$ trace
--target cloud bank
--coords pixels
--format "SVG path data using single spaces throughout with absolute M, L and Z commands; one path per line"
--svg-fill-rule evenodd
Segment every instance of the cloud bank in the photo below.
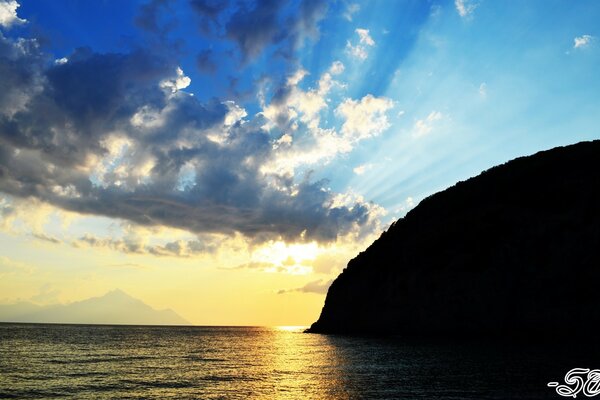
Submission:
M 246 63 L 261 55 L 267 48 L 274 47 L 276 52 L 286 57 L 292 57 L 295 50 L 302 46 L 306 38 L 317 38 L 319 33 L 318 22 L 324 18 L 327 11 L 327 2 L 319 0 L 306 0 L 298 2 L 293 2 L 277 0 L 258 0 L 254 2 L 238 2 L 233 12 L 227 13 L 229 1 L 191 0 L 192 8 L 199 17 L 202 31 L 208 35 L 228 40 L 235 44 L 241 53 L 242 62 Z
M 294 76 L 268 101 L 263 101 L 263 110 L 250 117 L 241 105 L 229 100 L 214 99 L 203 102 L 185 91 L 191 81 L 172 58 L 139 48 L 127 53 L 98 53 L 89 48 L 79 48 L 58 62 L 43 52 L 35 38 L 11 38 L 0 34 L 0 191 L 16 197 L 37 199 L 63 209 L 85 214 L 100 215 L 131 221 L 139 225 L 175 227 L 194 233 L 241 234 L 255 242 L 275 239 L 330 241 L 351 232 L 371 232 L 377 225 L 378 207 L 357 197 L 340 196 L 329 189 L 326 180 L 313 180 L 309 169 L 300 174 L 299 169 L 351 150 L 358 141 L 381 133 L 389 125 L 384 112 L 393 106 L 389 100 L 368 95 L 358 100 L 346 99 L 334 110 L 344 122 L 340 131 L 320 126 L 319 114 L 329 108 L 325 97 L 332 88 L 344 86 L 332 78 L 344 72 L 343 64 L 337 62 L 323 75 L 314 89 L 302 90 L 297 86 L 304 74 Z M 300 12 L 294 17 L 281 15 L 277 3 L 258 2 L 254 8 L 240 7 L 224 25 L 226 37 L 236 42 L 246 59 L 254 58 L 269 42 L 284 50 L 296 48 L 304 36 L 317 33 L 316 23 L 326 10 L 322 3 L 306 1 L 299 5 Z M 194 254 L 193 244 L 185 243 L 162 249 L 139 249 L 144 252 L 157 250 L 167 254 Z M 220 4 L 195 1 L 194 8 L 200 15 L 220 14 Z M 88 236 L 80 239 L 87 245 L 130 249 L 127 243 L 105 243 Z M 152 10 L 147 10 L 145 18 L 137 22 L 149 30 L 155 25 Z M 273 27 L 275 20 L 288 22 L 291 28 L 284 33 Z M 254 33 L 246 22 L 253 19 L 265 22 Z M 367 32 L 359 33 L 361 42 L 371 46 Z M 210 70 L 210 61 L 207 57 L 198 61 Z M 294 164 L 282 166 L 291 155 L 296 156 Z

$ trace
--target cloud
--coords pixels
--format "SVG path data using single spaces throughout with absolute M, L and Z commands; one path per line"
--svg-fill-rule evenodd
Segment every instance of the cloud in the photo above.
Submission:
M 4 222 L 15 213 L 15 209 L 13 205 L 10 201 L 3 197 L 0 197 L 0 221 Z
M 17 9 L 21 5 L 15 0 L 0 0 L 0 26 L 8 29 L 15 25 L 22 24 L 28 22 L 24 19 L 22 19 L 17 16 Z
M 338 61 L 334 61 L 331 66 L 329 70 L 329 72 L 333 75 L 338 75 L 344 72 L 345 68 L 344 64 L 342 62 Z
M 381 97 L 379 98 L 369 94 L 358 100 L 347 99 L 340 104 L 336 110 L 336 114 L 340 116 L 345 120 L 340 131 L 344 136 L 355 140 L 359 140 L 378 135 L 390 126 L 386 113 L 394 105 L 392 100 Z
M 43 233 L 32 233 L 32 236 L 36 239 L 47 242 L 55 244 L 57 244 L 61 243 L 61 240 Z
M 354 168 L 353 167 L 353 172 L 357 175 L 362 175 L 368 170 L 372 168 L 374 166 L 371 164 L 362 164 L 358 166 Z
M 368 56 L 368 48 L 374 46 L 375 42 L 370 35 L 370 30 L 366 29 L 359 28 L 354 31 L 358 34 L 359 38 L 358 43 L 353 44 L 349 41 L 347 41 L 346 48 L 346 52 L 352 56 L 361 60 L 365 60 Z
M 343 270 L 346 265 L 348 261 L 353 255 L 353 253 L 347 254 L 339 254 L 335 252 L 324 252 L 311 261 L 311 265 L 315 273 L 324 274 L 330 274 L 332 273 L 337 274 Z
M 166 79 L 160 82 L 160 88 L 167 89 L 171 91 L 171 93 L 175 93 L 180 90 L 187 88 L 191 84 L 191 79 L 183 74 L 183 70 L 178 66 L 176 70 L 176 77 Z
M 254 8 L 248 9 L 245 3 L 241 5 L 237 12 L 232 15 L 226 26 L 226 37 L 235 42 L 238 46 L 243 55 L 243 59 L 247 60 L 255 58 L 262 52 L 265 47 L 282 41 L 286 37 L 281 32 L 279 14 L 285 2 L 277 1 L 257 1 Z
M 282 289 L 277 292 L 279 294 L 283 294 L 295 292 L 307 293 L 326 294 L 328 289 L 333 281 L 334 280 L 318 280 L 309 282 L 303 286 L 298 288 L 290 289 Z
M 397 205 L 397 207 L 394 211 L 395 213 L 400 214 L 405 214 L 413 208 L 415 207 L 416 203 L 414 199 L 414 198 L 409 196 L 404 201 Z
M 461 18 L 469 18 L 478 6 L 478 4 L 473 2 L 470 0 L 455 0 L 454 4 L 456 9 Z
M 128 254 L 148 254 L 156 256 L 164 256 L 185 258 L 200 254 L 210 253 L 216 251 L 216 243 L 209 243 L 198 240 L 177 240 L 161 244 L 151 244 L 145 243 L 143 239 L 138 237 L 114 238 L 100 238 L 90 234 L 87 234 L 72 242 L 73 247 L 80 247 L 85 246 L 116 251 Z
M 346 8 L 343 14 L 343 17 L 347 20 L 351 22 L 354 14 L 358 12 L 360 9 L 360 5 L 355 3 L 350 3 Z
M 240 264 L 234 267 L 226 268 L 223 269 L 230 269 L 235 270 L 240 269 L 261 270 L 266 270 L 277 267 L 276 265 L 270 262 L 255 261 L 251 261 L 251 262 Z
M 1 230 L 13 235 L 18 235 L 29 236 L 39 240 L 58 244 L 60 240 L 52 235 L 45 232 L 46 227 L 50 221 L 61 221 L 61 226 L 66 229 L 76 214 L 66 212 L 51 206 L 34 198 L 19 199 L 11 196 L 4 197 L 0 196 L 0 230 Z
M 487 97 L 487 84 L 484 82 L 480 84 L 478 91 L 480 96 L 484 99 Z
M 594 37 L 590 35 L 581 35 L 583 36 L 575 37 L 574 39 L 574 43 L 573 48 L 576 48 L 575 49 L 588 47 L 594 39 Z
M 332 75 L 337 75 L 344 71 L 344 65 L 340 62 L 336 60 L 331 66 L 327 72 L 323 73 L 317 83 L 316 87 L 307 90 L 303 90 L 298 86 L 304 79 L 308 75 L 307 71 L 301 68 L 292 74 L 288 76 L 285 85 L 279 88 L 269 104 L 263 104 L 263 108 L 262 115 L 267 118 L 269 122 L 266 127 L 270 129 L 276 126 L 282 130 L 289 130 L 294 131 L 298 130 L 298 122 L 302 122 L 312 128 L 318 127 L 320 123 L 320 112 L 328 107 L 327 100 L 327 96 L 334 87 L 343 88 L 343 84 L 333 79 Z
M 271 0 L 259 0 L 255 2 L 240 2 L 232 13 L 224 13 L 228 6 L 228 2 L 222 1 L 209 1 L 195 0 L 191 2 L 192 8 L 201 19 L 201 25 L 204 32 L 220 35 L 236 44 L 241 54 L 242 61 L 246 63 L 261 55 L 265 50 L 271 47 L 284 56 L 291 57 L 294 50 L 301 46 L 306 38 L 316 38 L 318 34 L 318 23 L 324 17 L 327 10 L 327 2 L 319 0 L 304 0 L 290 5 L 287 1 Z
M 393 102 L 386 98 L 367 95 L 357 100 L 345 98 L 332 111 L 328 99 L 329 93 L 334 88 L 344 89 L 345 85 L 333 79 L 332 72 L 341 72 L 343 64 L 336 61 L 318 80 L 315 87 L 304 90 L 297 85 L 308 75 L 302 68 L 288 77 L 285 85 L 276 92 L 278 96 L 269 104 L 265 104 L 262 114 L 268 122 L 263 126 L 274 134 L 280 133 L 273 146 L 272 157 L 262 168 L 263 173 L 275 174 L 279 176 L 276 186 L 287 181 L 292 176 L 312 165 L 328 163 L 338 155 L 349 153 L 361 141 L 378 135 L 390 126 L 386 113 L 393 107 Z M 321 123 L 321 115 L 331 112 L 343 121 L 341 129 L 323 127 Z M 369 213 L 374 212 L 374 205 L 368 205 Z
M 358 35 L 360 40 L 360 44 L 363 44 L 367 46 L 374 46 L 375 44 L 374 40 L 371 37 L 368 29 L 360 29 L 360 28 L 355 30 Z
M 321 76 L 315 89 L 301 90 L 298 86 L 301 76 L 296 76 L 264 105 L 266 111 L 251 116 L 236 102 L 214 99 L 203 102 L 185 91 L 191 81 L 171 57 L 139 49 L 126 53 L 97 53 L 88 48 L 79 48 L 65 57 L 68 62 L 54 63 L 54 58 L 42 52 L 34 39 L 9 39 L 0 34 L 0 154 L 0 191 L 18 198 L 32 198 L 75 213 L 105 216 L 129 221 L 142 226 L 165 226 L 182 229 L 195 234 L 240 234 L 253 241 L 276 239 L 331 241 L 350 232 L 374 230 L 377 207 L 357 197 L 352 203 L 340 204 L 335 201 L 337 194 L 329 189 L 326 180 L 312 180 L 310 174 L 293 176 L 265 166 L 276 164 L 288 156 L 296 157 L 293 168 L 349 151 L 359 140 L 378 133 L 388 125 L 384 114 L 391 102 L 368 95 L 357 101 L 348 99 L 338 113 L 346 121 L 341 132 L 320 127 L 320 112 L 328 108 L 326 95 L 334 88 L 343 86 L 332 77 L 344 69 L 339 61 Z M 169 248 L 140 249 L 133 243 L 86 239 L 82 242 L 114 248 L 127 252 L 144 251 L 164 254 L 188 254 L 189 246 L 181 253 L 175 243 Z M 297 135 L 292 129 L 287 137 L 279 129 L 297 123 L 305 135 Z M 306 2 L 307 12 L 317 7 Z M 358 113 L 358 120 L 348 112 Z
M 305 275 L 311 272 L 311 267 L 300 264 L 292 263 L 286 265 L 285 261 L 281 263 L 276 263 L 260 261 L 252 261 L 252 262 L 241 264 L 235 267 L 231 268 L 224 268 L 233 270 L 246 269 L 259 271 L 265 273 L 281 273 L 293 275 Z
M 226 9 L 230 2 L 226 0 L 191 0 L 190 4 L 195 12 L 204 17 L 214 20 L 216 20 L 221 13 Z
M 148 270 L 152 269 L 152 268 L 145 265 L 134 263 L 122 263 L 118 264 L 110 264 L 105 266 L 111 268 L 123 269 L 144 270 Z
M 421 119 L 416 121 L 413 128 L 413 132 L 412 136 L 415 138 L 423 137 L 429 134 L 433 129 L 435 122 L 440 120 L 443 118 L 443 114 L 438 111 L 432 111 L 425 119 Z

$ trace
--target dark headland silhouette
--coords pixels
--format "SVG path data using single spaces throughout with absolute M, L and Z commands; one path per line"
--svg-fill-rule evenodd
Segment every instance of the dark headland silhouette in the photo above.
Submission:
M 307 331 L 316 333 L 371 334 L 396 334 L 410 336 L 529 338 L 537 339 L 580 336 L 596 336 L 600 320 L 600 140 L 553 149 L 513 160 L 426 198 L 403 218 L 397 221 L 366 250 L 353 259 L 330 287 L 319 319 Z

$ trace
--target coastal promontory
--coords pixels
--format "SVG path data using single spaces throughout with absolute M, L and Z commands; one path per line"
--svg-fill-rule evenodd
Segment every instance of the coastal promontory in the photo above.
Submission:
M 349 262 L 347 267 L 330 286 L 321 315 L 308 331 L 318 333 L 371 334 L 395 334 L 411 336 L 441 336 L 548 337 L 593 334 L 591 330 L 600 325 L 600 140 L 556 148 L 513 160 L 493 168 L 425 199 L 405 216 L 394 223 L 369 247 Z

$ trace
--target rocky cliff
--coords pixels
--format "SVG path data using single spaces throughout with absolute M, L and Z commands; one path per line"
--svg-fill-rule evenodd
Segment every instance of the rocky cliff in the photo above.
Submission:
M 475 335 L 543 337 L 592 333 L 600 323 L 600 140 L 558 148 L 513 160 L 426 198 L 403 218 L 397 221 L 366 250 L 353 259 L 330 287 L 321 315 L 308 331 L 319 333 L 389 333 L 420 336 Z

